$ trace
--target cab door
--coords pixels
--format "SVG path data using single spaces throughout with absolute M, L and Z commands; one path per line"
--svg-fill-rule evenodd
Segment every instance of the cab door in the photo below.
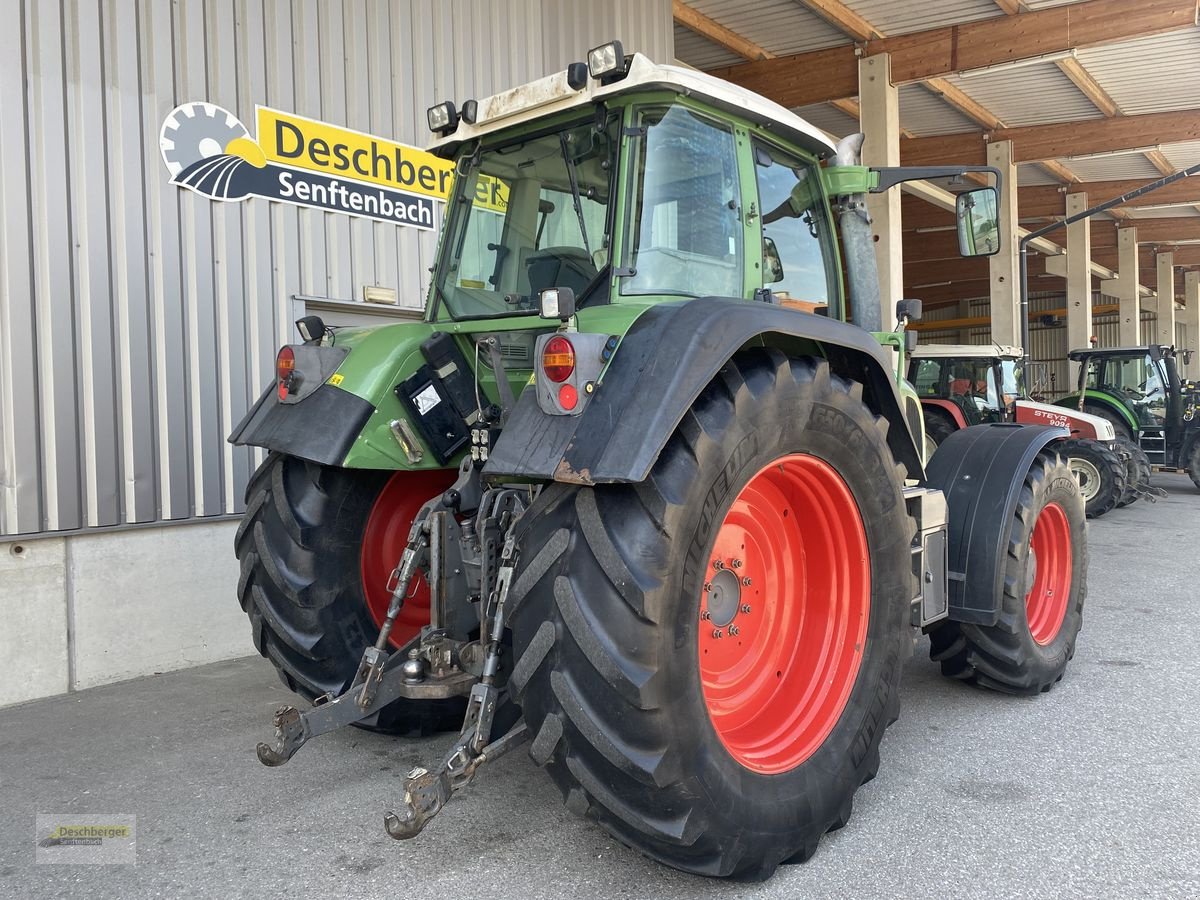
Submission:
M 816 163 L 755 139 L 752 146 L 756 189 L 758 196 L 755 211 L 756 239 L 761 245 L 760 287 L 769 290 L 782 306 L 843 319 L 840 269 L 837 263 L 837 247 L 827 202 L 823 192 Z

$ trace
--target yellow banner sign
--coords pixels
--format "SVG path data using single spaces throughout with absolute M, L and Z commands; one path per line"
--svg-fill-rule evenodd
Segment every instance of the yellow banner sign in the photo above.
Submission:
M 453 177 L 453 163 L 418 148 L 263 106 L 257 106 L 257 139 L 267 159 L 284 165 L 347 178 L 443 199 L 449 195 Z

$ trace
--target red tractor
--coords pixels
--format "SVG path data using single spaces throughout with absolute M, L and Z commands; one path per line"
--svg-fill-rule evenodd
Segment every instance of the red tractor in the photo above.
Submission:
M 926 444 L 930 453 L 954 432 L 973 425 L 1001 422 L 1065 427 L 1071 433 L 1062 446 L 1085 497 L 1087 517 L 1099 517 L 1114 508 L 1129 505 L 1145 493 L 1147 485 L 1141 483 L 1132 449 L 1118 438 L 1111 423 L 1106 418 L 1031 400 L 1025 389 L 1021 348 L 991 344 L 987 345 L 919 345 L 910 358 L 908 377 L 915 387 L 923 407 Z

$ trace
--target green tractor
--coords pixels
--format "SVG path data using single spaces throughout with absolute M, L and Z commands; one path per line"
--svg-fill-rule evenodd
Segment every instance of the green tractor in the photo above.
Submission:
M 1151 467 L 1185 471 L 1200 488 L 1200 420 L 1196 417 L 1200 388 L 1195 382 L 1181 380 L 1176 357 L 1182 355 L 1186 365 L 1192 352 L 1153 344 L 1148 346 L 1079 349 L 1069 352 L 1069 358 L 1081 364 L 1077 391 L 1056 401 L 1059 406 L 1071 407 L 1109 420 L 1118 436 L 1134 444 L 1139 467 L 1148 479 Z
M 402 734 L 459 729 L 441 760 L 410 772 L 384 827 L 393 838 L 413 838 L 487 763 L 521 745 L 558 785 L 569 808 L 655 860 L 696 874 L 767 878 L 781 862 L 809 858 L 824 833 L 847 824 L 855 790 L 878 772 L 882 732 L 898 716 L 900 674 L 921 629 L 947 676 L 1009 693 L 1035 696 L 1061 680 L 1081 625 L 1087 566 L 1083 499 L 1058 446 L 1065 428 L 986 425 L 956 433 L 924 464 L 920 403 L 896 370 L 912 335 L 884 330 L 866 195 L 909 179 L 959 174 L 971 168 L 869 169 L 859 163 L 860 134 L 837 144 L 781 106 L 699 72 L 655 64 L 610 42 L 564 71 L 488 98 L 430 108 L 435 152 L 454 162 L 456 173 L 423 321 L 332 332 L 315 316 L 298 322 L 303 342 L 279 350 L 276 378 L 231 438 L 271 450 L 247 488 L 247 512 L 236 539 L 241 599 L 259 649 L 311 708 L 282 707 L 259 760 L 280 766 L 311 738 L 348 724 Z M 972 209 L 995 208 L 993 187 L 971 192 Z M 917 308 L 903 301 L 899 329 Z

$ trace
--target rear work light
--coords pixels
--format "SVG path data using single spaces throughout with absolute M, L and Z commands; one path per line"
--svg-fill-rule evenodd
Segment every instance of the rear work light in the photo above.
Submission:
M 276 360 L 276 369 L 278 384 L 278 396 L 280 400 L 286 399 L 290 391 L 295 373 L 295 353 L 291 346 L 284 346 L 279 350 Z
M 560 383 L 566 381 L 574 371 L 576 363 L 574 347 L 566 337 L 556 336 L 546 343 L 542 358 L 542 368 L 547 378 L 556 383 Z

